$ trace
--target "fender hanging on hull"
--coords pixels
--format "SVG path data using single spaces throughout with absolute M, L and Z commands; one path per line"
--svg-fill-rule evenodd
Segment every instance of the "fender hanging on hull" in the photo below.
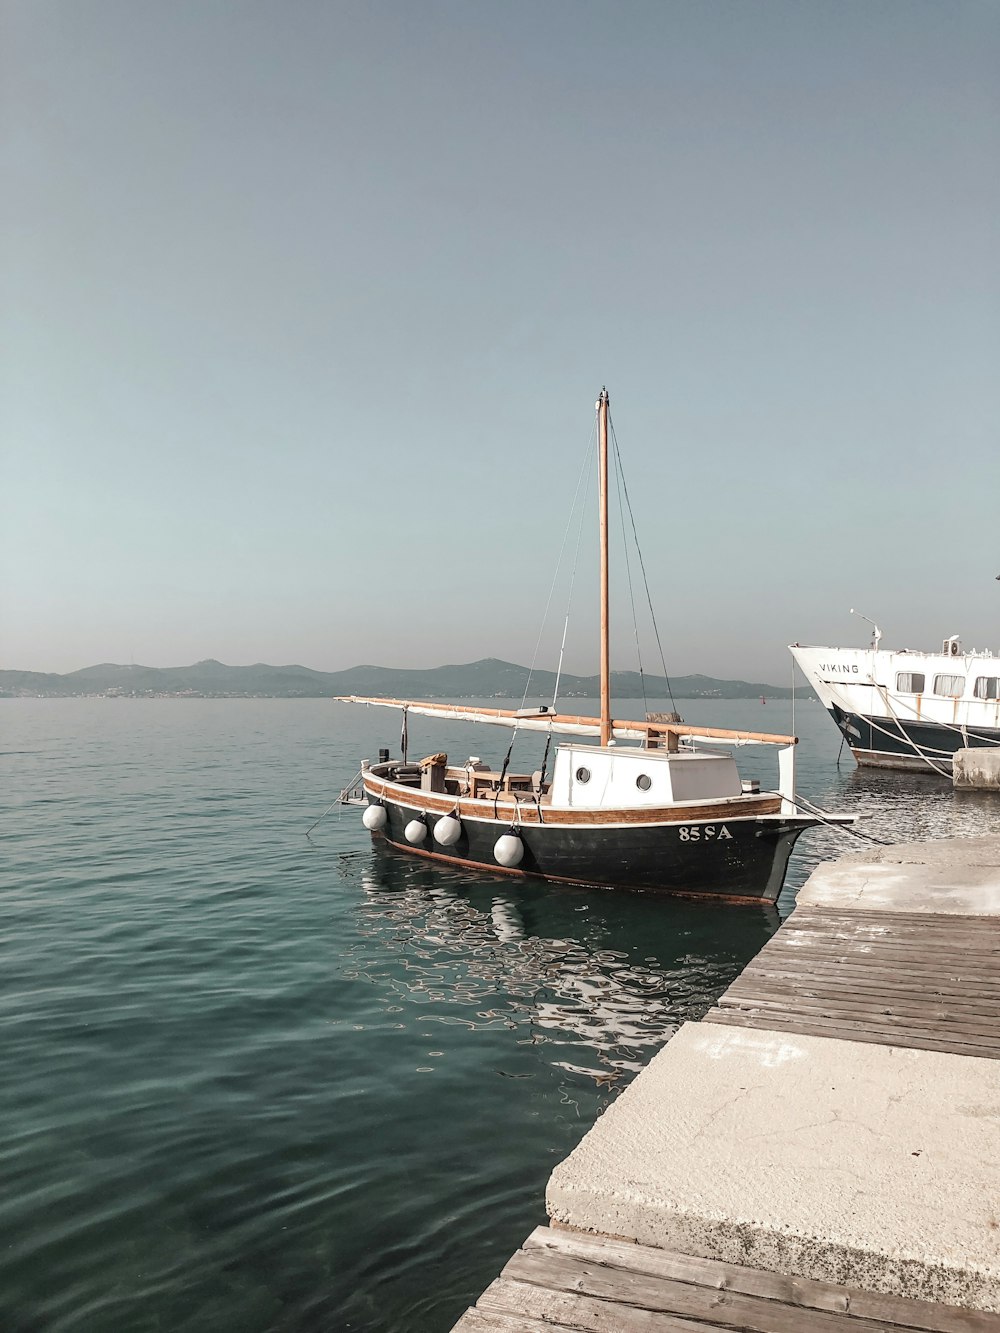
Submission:
M 742 901 L 774 902 L 781 890 L 790 854 L 799 835 L 818 821 L 805 817 L 741 817 L 643 826 L 598 824 L 517 826 L 516 831 L 524 846 L 523 858 L 515 868 L 498 865 L 494 851 L 498 836 L 511 830 L 506 822 L 461 817 L 462 834 L 454 845 L 441 849 L 431 836 L 418 848 L 407 842 L 404 832 L 416 809 L 386 800 L 387 824 L 379 836 L 397 850 L 461 868 L 594 886 Z

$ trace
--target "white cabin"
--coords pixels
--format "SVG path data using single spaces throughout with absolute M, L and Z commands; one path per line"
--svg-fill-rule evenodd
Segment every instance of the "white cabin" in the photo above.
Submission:
M 549 793 L 552 806 L 580 809 L 620 809 L 662 807 L 680 802 L 699 802 L 737 797 L 744 793 L 736 761 L 731 754 L 681 750 L 676 752 L 610 746 L 570 745 L 558 745 Z

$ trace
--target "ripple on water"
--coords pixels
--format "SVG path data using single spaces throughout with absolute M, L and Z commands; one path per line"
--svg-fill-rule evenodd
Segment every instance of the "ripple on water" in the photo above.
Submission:
M 13 1330 L 179 1329 L 429 1331 L 448 1328 L 542 1216 L 545 1179 L 606 1105 L 681 1023 L 700 1016 L 778 926 L 778 912 L 466 877 L 374 853 L 353 809 L 303 835 L 379 736 L 368 713 L 334 713 L 325 701 L 23 701 L 3 702 L 7 751 L 0 755 L 0 807 L 6 816 L 0 1004 L 0 1106 L 6 1131 L 0 1150 L 0 1327 Z M 892 841 L 1000 829 L 1000 802 L 932 780 L 836 769 L 837 736 L 823 714 L 800 704 L 795 727 L 805 739 L 799 772 L 804 793 L 832 807 L 861 810 L 868 833 Z M 817 860 L 843 851 L 844 837 L 822 829 L 799 842 L 782 911 Z M 459 728 L 444 747 L 490 755 L 491 738 Z M 718 721 L 752 726 L 750 704 Z

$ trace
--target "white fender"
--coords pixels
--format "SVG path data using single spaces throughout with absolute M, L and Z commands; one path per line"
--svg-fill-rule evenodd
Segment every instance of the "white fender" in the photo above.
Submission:
M 433 831 L 434 840 L 443 846 L 452 846 L 456 844 L 462 834 L 462 826 L 460 820 L 452 815 L 445 815 L 435 823 Z
M 427 825 L 423 820 L 413 819 L 406 824 L 404 831 L 404 835 L 407 841 L 412 844 L 418 844 L 423 842 L 427 835 Z
M 373 832 L 382 830 L 387 822 L 387 813 L 385 807 L 381 804 L 371 804 L 364 810 L 362 821 L 366 829 Z
M 518 865 L 524 857 L 524 845 L 522 839 L 515 834 L 509 833 L 501 836 L 494 845 L 494 855 L 497 862 L 503 867 L 513 867 Z

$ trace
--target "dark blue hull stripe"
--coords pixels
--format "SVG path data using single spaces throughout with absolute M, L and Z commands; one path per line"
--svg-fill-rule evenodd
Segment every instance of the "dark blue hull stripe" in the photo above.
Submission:
M 1000 745 L 1000 729 L 978 728 L 965 730 L 925 721 L 902 721 L 847 712 L 834 704 L 828 710 L 853 751 L 866 751 L 877 755 L 915 760 L 921 755 L 943 767 L 950 768 L 952 755 L 959 748 Z

